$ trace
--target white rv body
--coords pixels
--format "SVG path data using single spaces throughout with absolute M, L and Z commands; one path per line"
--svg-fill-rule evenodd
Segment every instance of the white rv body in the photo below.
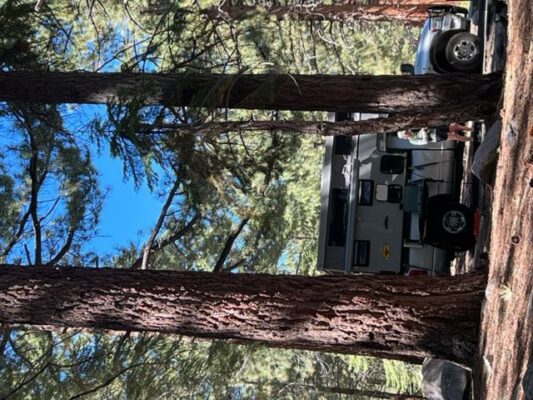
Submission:
M 456 200 L 456 178 L 461 161 L 455 143 L 448 141 L 419 145 L 415 145 L 394 135 L 365 134 L 358 136 L 331 136 L 326 139 L 326 152 L 322 176 L 318 266 L 320 271 L 348 273 L 403 273 L 413 268 L 425 271 L 433 275 L 447 275 L 452 248 L 472 245 L 472 235 L 463 231 L 460 240 L 450 239 L 446 233 L 446 239 L 453 241 L 452 246 L 435 238 L 439 233 L 434 218 L 429 226 L 427 211 L 435 210 Z M 378 116 L 374 114 L 348 114 L 353 119 L 366 119 Z M 455 214 L 447 213 L 447 224 Z M 465 220 L 471 225 L 471 216 L 465 215 Z M 428 236 L 428 226 L 434 231 Z M 426 240 L 431 235 L 431 243 Z

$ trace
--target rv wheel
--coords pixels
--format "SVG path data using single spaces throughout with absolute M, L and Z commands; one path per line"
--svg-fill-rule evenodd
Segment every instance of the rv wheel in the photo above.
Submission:
M 475 242 L 473 234 L 473 212 L 467 207 L 459 203 L 452 202 L 443 204 L 439 208 L 434 210 L 434 214 L 430 217 L 430 225 L 429 227 L 432 232 L 432 241 L 434 246 L 446 249 L 462 251 L 472 247 Z

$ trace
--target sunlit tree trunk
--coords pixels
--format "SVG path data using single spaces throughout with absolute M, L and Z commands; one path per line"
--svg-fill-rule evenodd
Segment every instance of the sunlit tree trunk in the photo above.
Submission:
M 4 265 L 0 267 L 0 323 L 40 325 L 61 327 L 164 332 L 207 338 L 231 339 L 241 343 L 259 342 L 269 346 L 368 355 L 420 363 L 425 357 L 441 358 L 469 365 L 476 349 L 481 304 L 485 279 L 481 274 L 442 278 L 394 276 L 329 276 L 313 277 L 255 274 L 217 274 L 197 272 L 137 271 L 113 269 L 28 267 Z
M 459 111 L 474 118 L 486 115 L 494 110 L 501 91 L 501 77 L 497 75 L 465 75 L 461 74 L 410 76 L 299 75 L 265 74 L 252 75 L 192 74 L 84 73 L 32 72 L 0 72 L 0 101 L 10 101 L 52 103 L 120 103 L 135 101 L 147 104 L 164 104 L 170 106 L 191 106 L 211 108 L 221 108 L 342 111 L 397 113 L 422 113 L 439 112 L 444 114 Z
M 372 22 L 385 21 L 394 21 L 412 24 L 419 24 L 424 21 L 427 17 L 426 7 L 417 5 L 400 5 L 396 4 L 392 5 L 384 4 L 372 5 L 350 4 L 336 4 L 332 5 L 312 4 L 304 5 L 280 6 L 272 6 L 266 8 L 262 6 L 231 6 L 213 7 L 202 11 L 202 13 L 211 19 L 234 20 L 241 20 L 260 15 L 271 18 L 280 19 L 286 19 L 321 21 L 346 21 L 355 20 Z

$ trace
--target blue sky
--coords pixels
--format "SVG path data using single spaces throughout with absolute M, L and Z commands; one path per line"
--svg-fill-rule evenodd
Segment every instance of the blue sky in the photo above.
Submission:
M 91 150 L 93 162 L 99 173 L 99 187 L 107 193 L 102 211 L 98 228 L 98 234 L 86 248 L 100 255 L 113 252 L 117 246 L 125 246 L 131 241 L 143 243 L 147 239 L 151 229 L 154 224 L 159 213 L 162 202 L 150 192 L 146 184 L 136 188 L 131 180 L 125 180 L 123 176 L 123 164 L 121 159 L 111 157 L 108 144 L 102 141 L 102 148 L 98 151 L 97 146 L 91 143 L 87 143 Z M 70 107 L 69 117 L 65 117 L 65 124 L 68 129 L 78 132 L 78 137 L 88 130 L 87 126 L 96 116 L 105 116 L 105 105 L 74 105 Z
M 110 157 L 106 152 L 99 155 L 95 153 L 93 163 L 100 173 L 99 182 L 101 189 L 108 189 L 101 216 L 99 227 L 99 235 L 91 241 L 89 248 L 97 254 L 110 253 L 119 245 L 125 245 L 131 241 L 136 241 L 139 237 L 142 244 L 146 240 L 159 214 L 161 203 L 148 189 L 144 183 L 137 191 L 131 181 L 124 181 L 122 171 L 122 160 Z M 143 234 L 139 235 L 140 230 Z
M 129 242 L 142 243 L 146 240 L 159 214 L 162 201 L 149 191 L 148 187 L 144 184 L 136 188 L 131 180 L 125 181 L 123 177 L 123 167 L 121 159 L 110 157 L 108 143 L 102 143 L 102 149 L 98 151 L 97 146 L 91 142 L 87 130 L 87 124 L 97 115 L 105 111 L 105 106 L 79 106 L 71 105 L 64 108 L 63 112 L 65 128 L 73 132 L 77 132 L 77 136 L 82 141 L 87 137 L 86 143 L 91 150 L 93 163 L 99 173 L 99 187 L 106 195 L 98 227 L 98 235 L 86 245 L 85 250 L 101 255 L 112 254 L 118 246 L 126 246 Z M 15 140 L 10 118 L 0 118 L 0 148 L 4 148 Z M 1 155 L 8 161 L 10 155 L 8 151 Z M 27 244 L 32 248 L 32 241 Z

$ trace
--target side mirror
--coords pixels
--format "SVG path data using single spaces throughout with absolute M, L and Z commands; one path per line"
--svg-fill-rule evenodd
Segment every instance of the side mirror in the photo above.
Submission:
M 400 67 L 400 71 L 402 75 L 414 75 L 414 66 L 411 64 L 401 64 Z

